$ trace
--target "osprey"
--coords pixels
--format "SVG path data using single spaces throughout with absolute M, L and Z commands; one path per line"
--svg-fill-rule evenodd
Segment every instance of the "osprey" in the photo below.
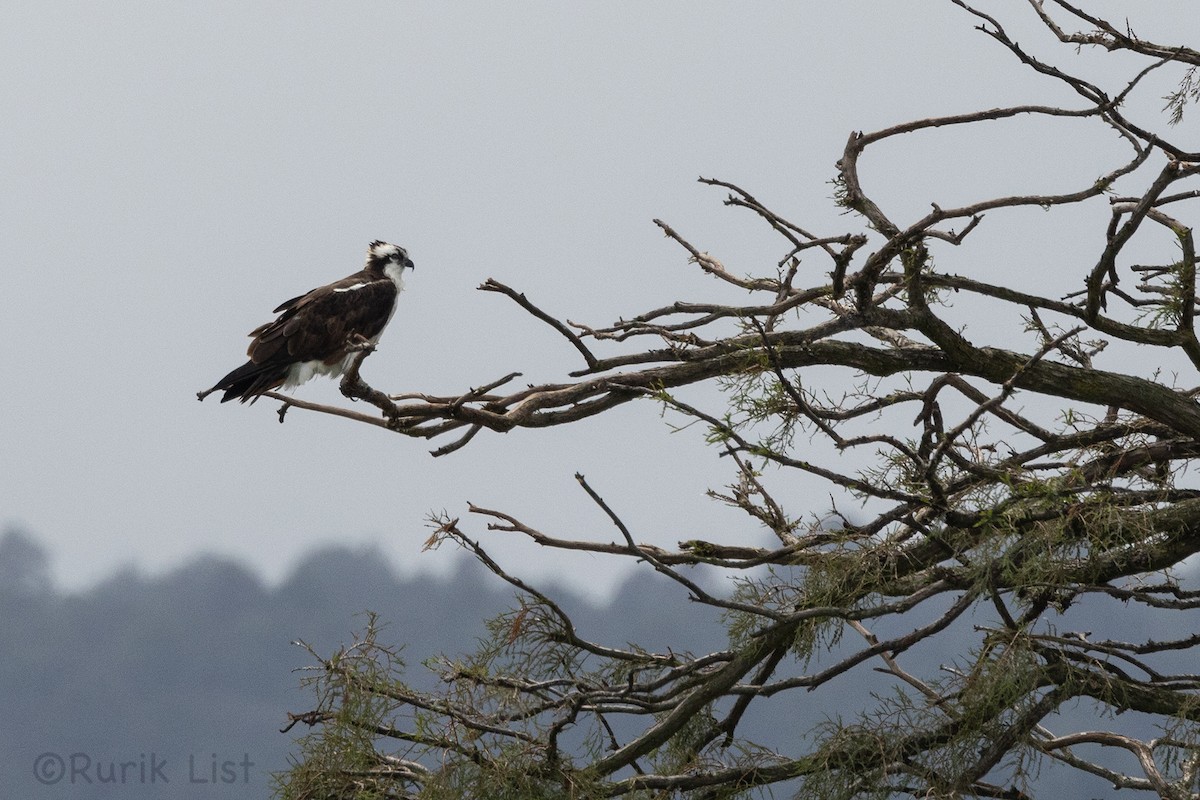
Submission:
M 286 301 L 274 309 L 278 319 L 258 327 L 249 334 L 253 340 L 248 349 L 249 361 L 229 373 L 208 390 L 197 394 L 200 400 L 215 391 L 223 390 L 222 403 L 234 399 L 253 402 L 263 393 L 274 389 L 299 386 L 318 374 L 336 376 L 342 374 L 363 344 L 376 344 L 393 314 L 399 293 L 404 289 L 403 272 L 415 267 L 405 248 L 377 240 L 369 244 L 364 268 L 355 274 Z

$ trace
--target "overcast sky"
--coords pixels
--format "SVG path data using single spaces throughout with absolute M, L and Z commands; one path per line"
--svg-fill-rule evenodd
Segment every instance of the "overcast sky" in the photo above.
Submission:
M 57 577 L 67 587 L 85 586 L 127 563 L 157 573 L 203 551 L 237 556 L 275 579 L 306 550 L 323 543 L 377 544 L 402 569 L 447 570 L 451 553 L 420 553 L 430 510 L 465 512 L 465 501 L 502 509 L 557 535 L 614 536 L 571 478 L 580 470 L 647 542 L 754 535 L 751 525 L 702 496 L 730 475 L 697 431 L 673 434 L 651 403 L 638 403 L 568 429 L 480 435 L 462 452 L 433 460 L 428 443 L 296 410 L 279 426 L 273 401 L 250 406 L 197 402 L 194 395 L 244 360 L 245 335 L 285 299 L 359 269 L 368 240 L 403 243 L 417 265 L 390 328 L 363 373 L 389 392 L 456 393 L 517 369 L 530 381 L 557 380 L 579 364 L 569 345 L 502 296 L 474 291 L 489 276 L 521 289 L 549 312 L 598 325 L 677 299 L 737 302 L 742 296 L 702 276 L 650 221 L 659 216 L 738 272 L 769 273 L 782 247 L 751 215 L 722 207 L 723 192 L 695 183 L 698 174 L 737 182 L 788 218 L 829 235 L 857 226 L 829 202 L 834 166 L 849 133 L 922 117 L 1021 102 L 1076 102 L 1056 85 L 1032 78 L 948 1 L 721 3 L 270 3 L 8 2 L 0 32 L 0 200 L 2 207 L 0 324 L 4 369 L 0 439 L 0 525 L 21 525 L 52 548 Z M 1060 139 L 1050 158 L 1029 159 L 1038 129 L 1013 122 L 973 134 L 948 151 L 941 133 L 885 150 L 863 163 L 869 191 L 920 214 L 930 203 L 997 195 L 1032 177 L 1057 190 L 1058 174 L 1099 174 L 1090 155 L 1119 152 L 1111 137 L 1092 129 Z M 1138 34 L 1176 44 L 1195 0 L 1162 0 L 1150 4 L 1088 3 L 1120 20 L 1129 12 Z M 602 592 L 612 578 L 604 561 L 509 549 L 528 569 Z M 1024 3 L 990 2 L 1038 53 L 1057 50 Z M 297 390 L 304 398 L 342 403 L 333 381 L 319 379 Z M 1128 58 L 1100 65 L 1107 75 L 1131 75 Z M 1160 90 L 1143 111 L 1156 116 Z

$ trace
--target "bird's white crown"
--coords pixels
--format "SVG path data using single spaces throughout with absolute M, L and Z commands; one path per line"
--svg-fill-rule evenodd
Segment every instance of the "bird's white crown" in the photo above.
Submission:
M 407 256 L 407 252 L 404 248 L 394 244 L 376 240 L 369 245 L 367 256 L 368 260 L 374 259 L 403 261 Z

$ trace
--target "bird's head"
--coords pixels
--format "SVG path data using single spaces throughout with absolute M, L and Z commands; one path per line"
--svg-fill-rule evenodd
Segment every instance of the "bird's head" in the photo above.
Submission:
M 414 264 L 403 247 L 375 239 L 368 247 L 365 269 L 369 272 L 385 276 L 402 286 L 402 277 L 405 270 L 414 269 Z

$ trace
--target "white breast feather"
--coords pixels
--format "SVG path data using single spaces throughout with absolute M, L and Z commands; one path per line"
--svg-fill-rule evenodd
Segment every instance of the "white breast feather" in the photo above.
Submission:
M 314 360 L 298 362 L 290 367 L 282 385 L 283 388 L 293 388 L 305 383 L 318 375 L 337 377 L 343 374 L 355 354 L 351 352 L 343 359 L 332 364 L 326 364 L 320 360 Z

